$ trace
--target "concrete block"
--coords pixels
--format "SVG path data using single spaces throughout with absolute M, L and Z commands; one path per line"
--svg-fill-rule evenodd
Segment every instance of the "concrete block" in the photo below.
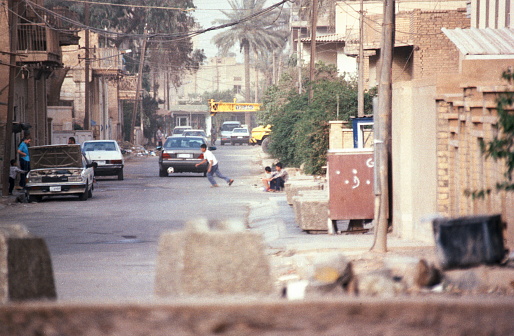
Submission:
M 56 292 L 52 267 L 50 255 L 45 242 L 42 238 L 36 237 L 30 234 L 23 225 L 12 224 L 12 225 L 0 225 L 0 303 L 15 301 L 43 299 L 56 299 Z
M 292 205 L 293 197 L 297 195 L 300 190 L 321 190 L 324 188 L 323 184 L 317 181 L 311 180 L 293 180 L 289 179 L 285 184 L 285 189 L 287 201 L 289 205 Z
M 167 232 L 162 234 L 159 242 L 155 292 L 159 296 L 180 296 L 191 295 L 195 296 L 225 294 L 233 295 L 242 294 L 269 294 L 273 290 L 269 264 L 260 235 L 252 232 L 237 230 L 222 230 L 205 232 L 192 230 L 179 232 Z M 232 227 L 235 225 L 231 224 L 224 227 Z
M 297 224 L 301 227 L 300 222 L 302 220 L 300 202 L 302 199 L 309 198 L 324 198 L 328 199 L 329 195 L 327 190 L 320 190 L 316 189 L 314 190 L 300 190 L 298 191 L 296 196 L 293 196 L 293 200 L 292 204 L 293 208 L 293 211 L 295 215 L 295 220 Z
M 328 231 L 328 197 L 321 195 L 319 196 L 295 196 L 294 199 L 295 214 L 297 223 L 302 230 L 307 231 Z

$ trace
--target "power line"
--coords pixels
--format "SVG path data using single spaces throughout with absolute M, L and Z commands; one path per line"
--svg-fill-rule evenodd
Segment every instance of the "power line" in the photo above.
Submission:
M 156 9 L 173 10 L 186 11 L 184 12 L 195 11 L 214 11 L 231 10 L 233 9 L 214 8 L 210 9 L 192 8 L 182 8 L 176 7 L 156 6 L 140 5 L 124 4 L 118 4 L 103 2 L 90 1 L 80 0 L 64 0 L 67 2 L 83 3 L 87 3 L 97 5 L 115 6 L 120 7 L 135 8 Z M 250 9 L 237 9 L 240 10 L 252 10 Z
M 106 32 L 105 30 L 85 25 L 80 22 L 70 19 L 51 10 L 37 4 L 29 0 L 24 0 L 30 7 L 34 9 L 34 7 L 64 21 L 82 29 L 88 29 L 97 33 L 102 36 L 107 35 L 109 36 L 114 35 L 121 37 L 130 37 L 136 39 L 143 39 L 150 38 L 152 42 L 172 42 L 176 40 L 193 37 L 204 33 L 230 27 L 239 24 L 250 21 L 268 13 L 281 6 L 291 0 L 283 0 L 259 11 L 251 14 L 239 20 L 195 31 L 185 33 L 167 34 L 162 33 L 144 34 L 130 34 L 112 31 Z M 43 21 L 49 28 L 60 31 L 68 31 L 64 29 L 59 29 L 51 26 L 45 19 L 40 16 Z

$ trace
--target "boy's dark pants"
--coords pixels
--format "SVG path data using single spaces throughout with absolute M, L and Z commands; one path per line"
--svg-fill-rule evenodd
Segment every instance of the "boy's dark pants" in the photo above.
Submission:
M 9 177 L 9 194 L 12 194 L 12 192 L 14 188 L 15 183 L 15 179 L 14 179 L 11 177 Z
M 270 181 L 270 189 L 274 190 L 279 191 L 284 188 L 285 181 L 281 178 L 283 177 L 279 177 Z

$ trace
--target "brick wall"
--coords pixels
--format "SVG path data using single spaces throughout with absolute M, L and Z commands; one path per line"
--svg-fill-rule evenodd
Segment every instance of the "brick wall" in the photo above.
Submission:
M 496 192 L 495 183 L 504 180 L 505 165 L 503 161 L 496 162 L 492 159 L 487 159 L 482 155 L 479 143 L 481 139 L 487 142 L 492 140 L 497 131 L 495 127 L 497 123 L 496 100 L 498 93 L 507 90 L 514 93 L 514 86 L 464 86 L 460 95 L 443 95 L 437 101 L 438 110 L 437 161 L 438 193 L 437 205 L 438 211 L 441 215 L 453 217 L 469 215 L 500 213 L 511 228 L 514 224 L 514 210 L 512 206 L 514 195 L 504 192 Z M 483 200 L 464 195 L 466 190 L 479 190 L 481 189 L 493 189 Z M 510 228 L 507 233 L 507 239 L 514 244 L 514 229 Z
M 413 79 L 420 79 L 450 73 L 457 73 L 459 69 L 459 52 L 453 43 L 442 33 L 441 28 L 446 28 L 450 29 L 459 28 L 469 28 L 470 24 L 470 19 L 466 17 L 465 9 L 440 11 L 423 11 L 418 9 L 413 11 L 412 20 L 412 30 L 414 47 L 413 60 Z

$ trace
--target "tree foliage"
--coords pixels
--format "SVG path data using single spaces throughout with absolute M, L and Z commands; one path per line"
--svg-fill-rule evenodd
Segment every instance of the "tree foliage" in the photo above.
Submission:
M 322 167 L 326 165 L 326 153 L 328 149 L 329 127 L 329 120 L 348 120 L 352 116 L 357 116 L 357 84 L 355 79 L 347 80 L 337 74 L 337 68 L 333 65 L 326 65 L 320 62 L 316 64 L 315 80 L 313 84 L 314 92 L 313 100 L 309 103 L 308 92 L 298 93 L 297 76 L 292 70 L 283 75 L 278 85 L 270 87 L 265 96 L 263 112 L 259 116 L 262 123 L 273 125 L 273 130 L 271 135 L 270 152 L 288 166 L 299 166 L 304 163 L 307 174 L 322 174 Z M 372 114 L 372 99 L 374 91 L 365 94 L 365 110 L 367 114 Z M 304 78 L 304 86 L 310 84 Z M 337 110 L 339 98 L 339 113 Z
M 192 39 L 188 35 L 196 25 L 194 18 L 189 10 L 195 8 L 193 0 L 148 0 L 143 3 L 139 0 L 107 0 L 99 4 L 90 3 L 89 27 L 101 29 L 103 37 L 99 41 L 107 41 L 105 47 L 113 46 L 113 47 L 133 50 L 132 54 L 126 56 L 127 63 L 126 67 L 129 72 L 137 72 L 143 39 L 142 35 L 148 35 L 147 54 L 147 63 L 152 64 L 150 68 L 169 71 L 171 75 L 171 80 L 176 86 L 180 85 L 182 75 L 187 71 L 196 71 L 205 58 L 202 51 L 193 49 Z M 78 14 L 82 23 L 86 22 L 84 15 L 84 5 L 61 0 L 45 0 L 45 7 L 52 9 L 64 7 Z M 130 5 L 142 5 L 146 7 L 130 7 Z M 161 7 L 169 7 L 174 9 L 165 9 Z

